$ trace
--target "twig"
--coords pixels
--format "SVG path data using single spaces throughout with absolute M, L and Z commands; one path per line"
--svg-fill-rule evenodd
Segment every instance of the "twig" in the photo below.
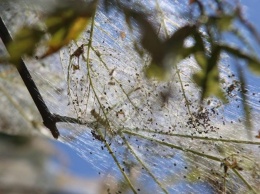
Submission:
M 95 97 L 105 118 L 106 122 L 107 123 L 109 132 L 111 132 L 112 135 L 113 133 L 113 131 L 110 125 L 108 118 L 104 109 L 101 103 L 96 91 L 93 83 L 92 80 L 90 72 L 91 67 L 90 64 L 90 52 L 92 44 L 92 41 L 94 30 L 95 16 L 96 12 L 94 12 L 92 20 L 90 32 L 90 36 L 87 51 L 87 58 L 83 60 L 87 61 L 86 62 L 86 67 L 88 71 L 87 70 L 87 75 L 89 79 L 89 83 L 93 91 Z M 108 130 L 105 130 L 105 137 L 106 135 L 106 131 Z M 84 59 L 84 54 L 83 57 Z
M 57 121 L 58 122 L 68 122 L 80 124 L 84 124 L 83 123 L 74 118 L 66 117 L 54 114 L 51 113 L 45 103 L 39 91 L 30 74 L 22 58 L 20 58 L 18 63 L 15 65 L 22 79 L 32 98 L 38 110 L 42 117 L 44 126 L 48 128 L 51 132 L 54 138 L 58 138 L 60 134 L 56 126 Z M 8 31 L 6 26 L 4 22 L 0 16 L 0 36 L 6 48 L 9 43 L 12 42 L 12 38 L 9 32 Z
M 137 160 L 143 167 L 152 178 L 158 185 L 162 190 L 164 193 L 168 194 L 168 192 L 157 179 L 151 172 L 150 170 L 141 159 L 135 152 L 131 146 L 130 146 L 125 137 L 126 136 L 123 136 L 122 134 L 120 135 L 123 140 L 125 144 L 133 155 Z
M 244 182 L 253 194 L 257 194 L 257 193 L 254 189 L 244 178 L 236 169 L 232 168 L 233 172 Z
M 111 155 L 117 166 L 124 177 L 126 181 L 130 187 L 134 194 L 137 194 L 137 192 L 133 185 L 131 181 L 121 166 L 117 158 L 112 150 L 111 146 L 110 145 L 107 141 L 104 141 L 104 143 L 107 149 Z M 105 139 L 104 135 L 103 134 L 100 130 L 99 128 L 97 131 L 99 136 L 103 139 Z
M 204 136 L 197 136 L 181 134 L 172 133 L 161 131 L 155 131 L 147 129 L 142 129 L 142 131 L 150 133 L 154 133 L 162 135 L 172 136 L 186 138 L 194 139 L 198 139 L 206 141 L 217 141 L 229 143 L 247 144 L 256 145 L 260 145 L 260 142 L 254 141 L 241 140 L 231 139 L 214 138 Z
M 215 161 L 221 162 L 222 160 L 218 157 L 206 154 L 190 149 L 184 148 L 180 146 L 175 145 L 170 143 L 164 142 L 166 141 L 161 141 L 150 137 L 144 136 L 144 135 L 133 132 L 127 130 L 123 130 L 122 133 L 123 133 L 135 136 L 149 140 L 165 146 L 179 150 L 184 151 L 182 152 L 192 153 L 192 154 L 207 158 Z

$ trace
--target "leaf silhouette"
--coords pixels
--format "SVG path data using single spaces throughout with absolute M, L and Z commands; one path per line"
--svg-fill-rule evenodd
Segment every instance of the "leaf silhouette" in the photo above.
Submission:
M 8 49 L 10 53 L 11 57 L 11 61 L 15 63 L 21 57 L 26 54 L 32 56 L 34 52 L 36 46 L 44 36 L 46 34 L 50 35 L 50 37 L 46 44 L 47 48 L 46 52 L 38 58 L 43 58 L 48 56 L 54 53 L 73 40 L 76 40 L 81 33 L 86 27 L 96 8 L 97 2 L 96 0 L 92 1 L 93 2 L 82 4 L 80 8 L 77 3 L 73 5 L 55 9 L 52 13 L 48 14 L 47 15 L 44 21 L 46 28 L 47 29 L 43 30 L 38 27 L 32 26 L 24 26 L 18 31 L 14 37 L 14 41 L 8 45 Z
M 231 46 L 223 44 L 220 45 L 221 49 L 222 49 L 236 57 L 241 58 L 247 61 L 248 62 L 248 66 L 249 68 L 253 73 L 260 74 L 260 63 L 259 59 L 253 56 L 251 56 L 241 51 L 237 48 L 235 48 Z
M 194 74 L 193 76 L 193 80 L 202 88 L 201 97 L 201 101 L 206 98 L 210 96 L 215 96 L 219 98 L 224 102 L 226 102 L 226 100 L 222 90 L 221 89 L 219 81 L 219 73 L 217 64 L 219 60 L 221 49 L 217 46 L 213 51 L 210 57 L 207 60 L 201 53 L 197 53 L 195 56 L 196 59 L 202 68 L 200 72 Z
M 8 48 L 7 48 L 10 54 L 11 59 L 11 62 L 16 63 L 20 58 L 21 57 L 26 54 L 30 56 L 32 56 L 34 52 L 36 44 L 38 43 L 44 34 L 44 32 L 43 31 L 33 27 L 23 27 L 23 28 L 19 30 L 19 31 L 14 37 L 14 41 L 13 41 L 8 44 Z
M 192 35 L 196 30 L 196 26 L 192 25 L 187 25 L 182 27 L 174 32 L 172 36 L 168 39 L 164 41 L 159 38 L 158 33 L 155 29 L 151 22 L 145 17 L 147 16 L 142 13 L 125 8 L 124 12 L 126 16 L 126 20 L 129 21 L 130 18 L 134 19 L 139 25 L 141 32 L 141 44 L 144 49 L 148 51 L 152 58 L 151 64 L 145 69 L 145 74 L 146 72 L 147 77 L 155 77 L 159 79 L 165 79 L 167 73 L 170 68 L 178 63 L 179 61 L 188 56 L 193 52 L 195 47 L 192 47 L 187 49 L 184 45 L 185 39 Z
M 51 14 L 46 18 L 45 23 L 47 30 L 51 37 L 47 44 L 47 51 L 39 58 L 43 58 L 48 56 L 54 53 L 66 45 L 72 40 L 76 40 L 81 33 L 85 29 L 91 18 L 96 8 L 96 4 L 94 0 L 94 3 L 90 4 L 88 7 L 82 6 L 86 9 L 79 9 L 81 10 L 75 9 L 78 7 L 72 8 L 67 8 L 59 10 L 54 10 L 56 11 L 52 14 Z
M 235 13 L 231 15 L 224 15 L 224 14 L 216 16 L 211 16 L 209 19 L 209 23 L 212 25 L 216 26 L 218 30 L 224 32 L 222 31 L 227 31 L 231 29 L 233 20 L 235 17 L 236 16 Z

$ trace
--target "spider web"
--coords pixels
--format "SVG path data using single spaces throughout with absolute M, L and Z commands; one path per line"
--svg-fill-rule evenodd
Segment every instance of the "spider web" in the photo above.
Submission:
M 245 193 L 249 191 L 256 192 L 260 190 L 259 159 L 259 141 L 251 141 L 246 128 L 241 96 L 239 90 L 238 77 L 232 65 L 232 59 L 223 53 L 220 66 L 222 86 L 226 92 L 229 103 L 225 104 L 214 98 L 208 98 L 202 110 L 200 106 L 200 92 L 191 79 L 191 75 L 199 69 L 192 57 L 182 62 L 172 69 L 170 81 L 161 82 L 146 79 L 143 70 L 149 64 L 150 58 L 148 53 L 141 57 L 136 51 L 140 35 L 136 32 L 129 31 L 122 14 L 114 10 L 106 14 L 100 6 L 96 13 L 93 25 L 88 28 L 80 40 L 72 43 L 60 52 L 60 63 L 56 57 L 47 59 L 42 62 L 28 61 L 31 71 L 46 101 L 52 112 L 75 117 L 82 121 L 86 122 L 86 126 L 67 123 L 58 125 L 61 135 L 60 140 L 73 148 L 81 157 L 85 159 L 87 168 L 94 168 L 97 173 L 96 178 L 100 183 L 100 188 L 91 193 L 149 193 L 153 190 L 157 193 L 218 193 L 226 191 L 228 193 Z M 162 37 L 167 33 L 172 34 L 178 26 L 190 22 L 181 16 L 181 11 L 187 9 L 183 3 L 164 0 L 159 2 L 149 2 L 148 6 L 151 13 L 151 18 L 158 27 L 158 31 Z M 247 91 L 248 102 L 252 112 L 252 134 L 257 134 L 259 123 L 259 94 L 260 87 L 256 84 L 258 79 L 253 78 L 248 80 Z M 80 48 L 84 50 L 78 54 L 76 51 Z M 142 5 L 148 2 L 139 1 Z M 227 174 L 223 170 L 228 167 Z

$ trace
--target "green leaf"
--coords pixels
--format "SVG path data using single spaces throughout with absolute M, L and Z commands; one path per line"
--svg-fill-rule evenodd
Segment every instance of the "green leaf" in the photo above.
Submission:
M 202 52 L 196 52 L 194 55 L 195 59 L 199 65 L 203 70 L 206 70 L 207 63 L 207 59 L 204 53 Z
M 237 48 L 232 47 L 232 46 L 222 44 L 220 45 L 219 45 L 222 50 L 224 50 L 229 53 L 235 56 L 236 57 L 244 59 L 248 62 L 248 66 L 250 70 L 254 73 L 258 74 L 259 76 L 260 72 L 260 60 L 257 58 L 253 56 L 251 56 L 241 51 Z
M 166 40 L 164 44 L 165 44 L 166 47 L 171 48 L 178 47 L 183 45 L 185 39 L 196 32 L 196 26 L 194 25 L 188 25 L 184 26 L 175 31 L 171 37 L 167 40 Z
M 250 59 L 252 60 L 248 60 L 248 66 L 250 70 L 254 73 L 258 75 L 260 75 L 260 61 L 256 60 L 252 59 L 254 60 Z
M 223 92 L 221 88 L 219 78 L 219 73 L 217 65 L 208 75 L 207 90 L 206 88 L 205 94 L 205 98 L 209 97 L 210 96 L 215 96 L 221 100 L 225 103 L 227 102 L 227 101 Z
M 195 46 L 197 51 L 202 51 L 200 52 L 206 53 L 206 50 L 204 45 L 203 36 L 199 31 L 197 28 L 196 31 L 195 29 L 193 35 L 195 42 Z
M 220 31 L 227 31 L 231 29 L 232 25 L 232 24 L 234 17 L 233 15 L 225 15 L 221 17 L 216 21 L 217 26 Z
M 195 46 L 190 46 L 192 47 L 183 48 L 180 53 L 180 58 L 183 59 L 187 58 L 188 57 L 197 51 L 197 47 Z
M 236 14 L 237 13 L 234 13 L 231 15 L 220 14 L 216 16 L 210 16 L 208 21 L 209 23 L 210 24 L 216 27 L 218 31 L 221 31 L 222 32 L 230 30 L 232 26 L 233 19 L 235 18 Z
M 193 81 L 199 86 L 202 87 L 203 80 L 205 76 L 205 75 L 204 71 L 201 71 L 194 73 L 192 77 Z
M 162 40 L 158 37 L 158 33 L 153 26 L 147 19 L 145 14 L 126 8 L 125 7 L 124 12 L 126 16 L 126 19 L 128 22 L 129 27 L 132 28 L 132 26 L 130 24 L 130 18 L 134 19 L 138 24 L 138 28 L 140 29 L 141 33 L 141 43 L 142 47 L 150 53 L 154 62 L 158 64 L 161 62 L 164 55 L 164 49 L 162 44 Z
M 172 53 L 172 56 L 177 57 L 175 58 L 183 59 L 182 56 L 186 56 L 185 52 L 187 52 L 187 50 L 185 46 L 184 47 L 184 42 L 189 36 L 193 35 L 196 31 L 196 26 L 192 25 L 193 26 L 187 25 L 185 26 L 184 26 L 175 31 L 173 35 L 167 40 L 163 43 L 163 47 L 162 47 L 164 51 L 164 57 Z M 191 50 L 188 51 L 193 51 L 194 47 L 190 47 L 193 49 Z M 185 53 L 182 53 L 183 52 Z
M 145 71 L 148 78 L 155 77 L 160 80 L 164 80 L 163 76 L 167 77 L 167 73 L 171 67 L 177 64 L 181 60 L 185 57 L 189 56 L 194 51 L 194 47 L 186 48 L 184 47 L 184 43 L 185 39 L 191 35 L 196 30 L 196 26 L 194 25 L 191 26 L 189 25 L 184 26 L 175 31 L 171 37 L 168 40 L 164 41 L 159 38 L 157 30 L 156 31 L 151 22 L 147 19 L 145 14 L 126 8 L 124 10 L 129 27 L 132 29 L 131 22 L 130 24 L 130 19 L 134 19 L 138 24 L 138 26 L 141 32 L 141 45 L 145 50 L 149 52 L 152 58 L 152 61 L 148 68 Z
M 36 44 L 38 43 L 44 34 L 45 33 L 41 30 L 31 27 L 22 27 L 24 28 L 20 29 L 18 33 L 14 36 L 14 40 L 9 44 L 8 44 L 7 48 L 10 54 L 11 60 L 11 62 L 16 63 L 17 63 L 22 56 L 26 54 L 30 56 L 33 55 Z
M 54 12 L 48 15 L 44 21 L 46 26 L 46 31 L 41 30 L 32 26 L 26 26 L 20 29 L 14 37 L 14 41 L 10 43 L 7 47 L 11 57 L 10 61 L 16 64 L 21 57 L 26 54 L 30 56 L 34 53 L 35 47 L 46 33 L 49 33 L 50 37 L 49 41 L 47 43 L 47 51 L 39 58 L 43 58 L 52 54 L 57 51 L 72 40 L 78 39 L 77 38 L 85 28 L 96 9 L 97 1 L 91 1 L 93 2 L 79 5 L 82 7 L 74 6 L 72 5 L 60 10 L 54 10 Z
M 202 100 L 206 98 L 211 96 L 215 96 L 220 99 L 225 103 L 227 102 L 227 100 L 220 86 L 219 78 L 218 75 L 219 73 L 217 68 L 214 69 L 214 70 L 207 74 L 203 71 L 199 71 L 199 72 L 193 74 L 193 79 L 196 84 L 201 87 L 202 91 Z M 207 80 L 206 82 L 205 84 L 205 80 Z
M 197 72 L 198 73 L 193 74 L 193 79 L 196 84 L 201 87 L 201 101 L 208 97 L 213 96 L 215 96 L 220 99 L 225 103 L 227 102 L 227 101 L 223 92 L 220 86 L 219 75 L 218 66 L 218 62 L 221 50 L 220 47 L 215 47 L 212 52 L 211 56 L 208 58 L 202 53 L 199 52 L 195 54 L 195 57 L 199 64 L 200 63 L 202 67 L 201 71 Z
M 82 13 L 76 10 L 70 8 L 68 9 L 58 10 L 52 15 L 50 15 L 46 18 L 45 23 L 47 28 L 47 32 L 50 33 L 51 37 L 47 44 L 48 49 L 45 53 L 41 58 L 43 58 L 50 55 L 54 53 L 66 45 L 72 40 L 76 40 L 86 27 L 89 22 L 91 17 L 92 17 L 92 12 L 94 12 L 94 8 L 91 13 L 86 12 L 88 11 Z
M 158 65 L 154 63 L 151 63 L 145 70 L 145 74 L 147 78 L 155 78 L 161 81 L 166 80 L 168 76 L 167 77 L 167 72 L 170 72 L 168 71 L 164 68 L 163 67 Z

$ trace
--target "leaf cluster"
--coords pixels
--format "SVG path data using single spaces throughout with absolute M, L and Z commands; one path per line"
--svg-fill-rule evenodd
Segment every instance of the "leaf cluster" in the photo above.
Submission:
M 16 33 L 14 37 L 14 41 L 10 42 L 8 46 L 8 50 L 10 54 L 10 62 L 16 63 L 21 57 L 25 55 L 32 56 L 35 52 L 36 47 L 42 42 L 46 49 L 43 55 L 38 58 L 44 58 L 56 52 L 69 43 L 73 40 L 77 39 L 79 36 L 85 29 L 96 9 L 97 1 L 90 1 L 92 2 L 82 4 L 81 8 L 76 4 L 69 4 L 69 6 L 64 7 L 59 7 L 46 15 L 43 20 L 43 28 L 35 25 L 31 26 L 24 26 Z
M 219 66 L 222 53 L 228 53 L 236 58 L 244 60 L 247 64 L 251 71 L 259 75 L 260 71 L 260 61 L 255 55 L 243 52 L 240 48 L 235 47 L 228 43 L 222 43 L 222 39 L 229 31 L 233 36 L 237 36 L 233 31 L 236 21 L 240 20 L 245 27 L 248 27 L 248 22 L 245 22 L 241 13 L 241 9 L 239 5 L 232 9 L 230 8 L 226 9 L 229 4 L 219 1 L 215 1 L 218 8 L 212 15 L 206 12 L 209 8 L 200 1 L 190 1 L 191 6 L 195 6 L 190 9 L 196 9 L 197 4 L 200 13 L 198 17 L 192 16 L 194 18 L 191 24 L 180 27 L 170 36 L 162 39 L 154 26 L 152 21 L 150 21 L 145 13 L 131 9 L 122 5 L 121 8 L 126 17 L 126 20 L 131 29 L 134 28 L 133 20 L 138 24 L 138 29 L 141 35 L 141 46 L 151 55 L 151 61 L 149 65 L 145 70 L 147 77 L 154 77 L 160 80 L 164 80 L 168 77 L 169 71 L 172 67 L 177 67 L 180 62 L 192 56 L 194 57 L 201 70 L 193 74 L 193 80 L 201 89 L 201 101 L 210 96 L 216 96 L 224 102 L 227 102 L 221 86 L 219 75 Z M 192 46 L 187 46 L 187 41 L 192 41 Z M 256 33 L 251 28 L 247 29 L 254 34 Z
M 116 9 L 122 12 L 130 29 L 137 29 L 140 33 L 140 44 L 143 49 L 151 55 L 151 63 L 146 67 L 145 72 L 148 78 L 156 77 L 160 80 L 164 80 L 168 78 L 172 67 L 176 67 L 182 61 L 192 56 L 194 57 L 201 70 L 193 74 L 193 80 L 201 89 L 201 101 L 210 96 L 215 96 L 219 98 L 224 102 L 228 102 L 221 88 L 218 67 L 223 52 L 231 54 L 236 58 L 242 59 L 247 62 L 248 66 L 252 72 L 260 74 L 260 60 L 254 55 L 242 52 L 240 48 L 237 48 L 225 43 L 221 43 L 222 37 L 229 31 L 232 35 L 236 36 L 233 30 L 235 26 L 235 22 L 238 20 L 258 39 L 257 34 L 253 27 L 244 19 L 239 4 L 234 8 L 229 8 L 233 5 L 220 1 L 211 1 L 216 4 L 217 9 L 209 11 L 209 7 L 198 0 L 190 1 L 190 9 L 199 11 L 198 15 L 195 14 L 191 15 L 191 24 L 185 25 L 179 28 L 170 36 L 162 39 L 156 29 L 152 21 L 148 19 L 149 14 L 141 10 L 136 3 L 128 3 L 115 0 L 105 0 L 104 3 L 105 10 L 109 11 L 112 9 Z M 14 36 L 14 41 L 9 44 L 8 49 L 10 53 L 12 62 L 16 62 L 21 56 L 26 55 L 32 56 L 38 43 L 48 35 L 49 37 L 45 44 L 47 48 L 43 55 L 38 58 L 43 58 L 56 52 L 71 41 L 76 39 L 85 29 L 96 9 L 98 3 L 97 0 L 82 4 L 82 7 L 74 6 L 58 8 L 51 12 L 47 16 L 43 21 L 45 27 L 44 29 L 33 26 L 25 26 Z M 191 41 L 193 46 L 187 46 L 187 41 Z M 142 55 L 144 52 L 138 52 Z M 137 28 L 134 23 L 138 24 Z

